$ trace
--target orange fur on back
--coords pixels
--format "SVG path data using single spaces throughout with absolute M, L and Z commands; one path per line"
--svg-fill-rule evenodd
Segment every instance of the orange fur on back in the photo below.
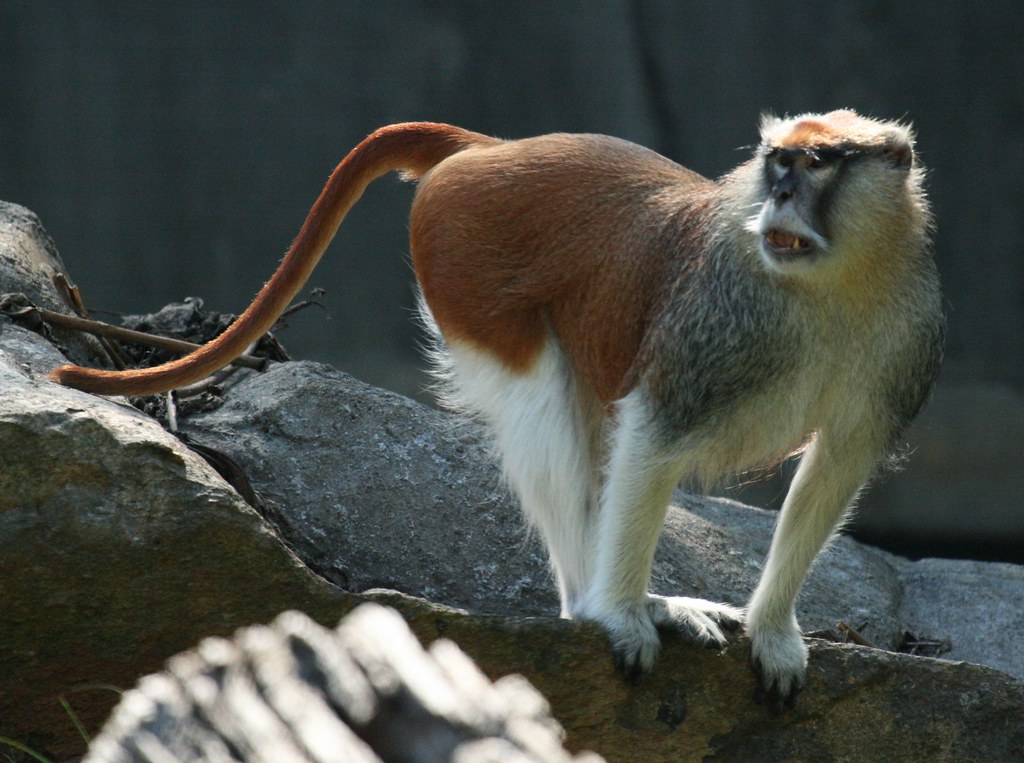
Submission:
M 695 187 L 712 185 L 702 177 L 647 149 L 606 136 L 556 134 L 507 143 L 474 147 L 447 160 L 424 177 L 412 209 L 410 240 L 414 266 L 427 303 L 445 339 L 467 343 L 500 359 L 511 371 L 529 370 L 552 331 L 577 372 L 599 399 L 607 403 L 624 393 L 631 369 L 658 298 L 678 270 L 680 254 L 690 247 L 676 237 L 659 241 L 659 231 L 679 230 L 668 222 L 692 206 Z

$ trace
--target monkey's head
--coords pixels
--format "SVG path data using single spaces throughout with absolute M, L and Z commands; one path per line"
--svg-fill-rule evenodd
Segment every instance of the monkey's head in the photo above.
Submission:
M 907 235 L 920 235 L 927 226 L 928 215 L 921 186 L 922 170 L 916 166 L 911 129 L 903 124 L 867 119 L 847 110 L 782 119 L 765 115 L 761 125 L 761 142 L 747 168 L 753 172 L 757 214 L 749 220 L 745 228 L 758 236 L 759 253 L 772 271 L 789 274 L 812 272 L 834 265 L 844 268 L 865 257 L 873 259 L 886 251 L 898 250 L 909 243 Z

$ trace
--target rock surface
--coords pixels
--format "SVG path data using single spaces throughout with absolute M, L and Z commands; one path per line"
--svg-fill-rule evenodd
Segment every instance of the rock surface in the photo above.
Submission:
M 227 633 L 243 623 L 264 621 L 285 609 L 301 605 L 338 615 L 337 590 L 310 572 L 280 541 L 267 523 L 210 467 L 152 419 L 127 406 L 44 382 L 41 374 L 61 361 L 61 356 L 38 337 L 0 318 L 0 581 L 4 610 L 0 639 L 0 734 L 61 752 L 56 740 L 70 738 L 58 698 L 79 684 L 129 685 L 141 671 L 155 669 L 163 659 L 195 642 L 203 634 Z M 96 691 L 75 694 L 71 702 L 88 727 L 97 727 L 109 709 L 112 697 Z
M 357 591 L 386 586 L 477 612 L 535 614 L 557 613 L 557 598 L 540 544 L 526 533 L 519 511 L 501 484 L 497 465 L 467 427 L 450 416 L 395 394 L 371 387 L 325 365 L 306 361 L 276 365 L 269 372 L 248 377 L 230 389 L 226 403 L 215 411 L 190 417 L 181 426 L 193 441 L 227 454 L 242 467 L 287 541 L 311 567 L 346 589 Z
M 458 644 L 492 680 L 519 672 L 551 702 L 552 714 L 566 730 L 569 750 L 594 749 L 610 762 L 727 760 L 786 761 L 798 760 L 889 761 L 1017 761 L 1024 752 L 1024 683 L 987 668 L 812 640 L 808 684 L 794 710 L 775 717 L 750 700 L 756 682 L 748 667 L 749 651 L 745 641 L 735 642 L 723 651 L 701 649 L 668 639 L 657 670 L 634 687 L 613 671 L 605 638 L 595 627 L 552 618 L 519 618 L 471 615 L 393 593 L 377 592 L 372 598 L 399 610 L 423 644 L 442 636 Z M 99 760 L 112 760 L 108 738 L 123 736 L 141 710 L 137 694 L 127 696 L 122 711 L 112 716 Z M 167 677 L 142 679 L 142 693 L 164 692 Z M 172 677 L 193 671 L 189 662 L 176 658 L 167 668 Z M 347 670 L 348 680 L 358 680 L 359 670 Z M 264 694 L 258 701 L 277 704 Z
M 22 294 L 35 306 L 57 311 L 70 312 L 70 305 L 55 285 L 54 279 L 59 274 L 67 275 L 67 270 L 52 240 L 35 213 L 16 204 L 0 201 L 0 294 Z M 67 357 L 78 363 L 101 363 L 106 360 L 97 342 L 91 337 L 75 332 L 49 327 L 49 334 L 61 347 Z
M 951 647 L 945 658 L 982 663 L 1024 679 L 1024 647 L 1019 636 L 1024 632 L 1024 568 L 1017 565 L 931 559 L 916 562 L 902 561 L 900 615 L 904 628 L 921 637 L 948 641 Z
M 117 697 L 103 686 L 125 687 L 193 643 L 297 609 L 330 626 L 369 595 L 371 586 L 386 585 L 472 610 L 472 615 L 392 595 L 373 595 L 396 605 L 424 642 L 443 634 L 458 643 L 492 677 L 521 672 L 548 697 L 572 749 L 593 748 L 610 760 L 757 759 L 834 756 L 845 759 L 1011 760 L 1022 755 L 1024 688 L 1020 681 L 986 668 L 815 642 L 809 684 L 796 711 L 777 720 L 749 701 L 754 685 L 743 640 L 719 655 L 667 638 L 658 671 L 638 687 L 629 687 L 613 672 L 606 642 L 596 628 L 555 620 L 552 589 L 540 550 L 526 535 L 485 450 L 446 415 L 365 386 L 328 367 L 310 363 L 286 363 L 235 384 L 221 409 L 188 420 L 189 434 L 232 457 L 266 499 L 264 518 L 197 454 L 147 416 L 125 404 L 52 385 L 44 373 L 64 360 L 48 341 L 0 316 L 0 577 L 4 610 L 0 633 L 0 734 L 61 760 L 81 755 L 81 739 L 59 703 L 65 697 L 88 730 L 98 728 Z M 803 626 L 813 630 L 844 620 L 877 646 L 892 646 L 901 631 L 952 640 L 955 655 L 1023 674 L 1019 641 L 1022 582 L 1020 567 L 938 562 L 909 564 L 840 538 L 813 572 L 800 603 Z M 770 538 L 772 515 L 726 502 L 682 497 L 685 509 L 671 511 L 655 570 L 656 589 L 744 602 Z M 0 272 L 4 287 L 26 292 L 18 272 Z M 943 587 L 938 603 L 922 596 L 940 580 Z M 17 237 L 42 235 L 29 226 L 14 229 Z

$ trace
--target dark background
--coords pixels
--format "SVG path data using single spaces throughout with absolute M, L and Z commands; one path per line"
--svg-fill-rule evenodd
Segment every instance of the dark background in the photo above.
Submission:
M 843 107 L 915 123 L 938 223 L 935 247 L 946 293 L 949 327 L 945 367 L 934 402 L 909 435 L 915 453 L 906 471 L 873 488 L 864 498 L 856 528 L 862 535 L 913 554 L 970 555 L 1024 561 L 1024 83 L 1023 23 L 1019 1 L 978 3 L 894 2 L 408 2 L 205 3 L 201 2 L 0 2 L 0 198 L 28 206 L 41 216 L 92 309 L 144 313 L 189 295 L 201 296 L 211 309 L 239 312 L 273 270 L 332 168 L 356 142 L 379 125 L 410 119 L 446 121 L 507 138 L 561 130 L 605 132 L 645 144 L 708 176 L 718 176 L 746 158 L 762 111 L 789 114 Z M 295 356 L 326 361 L 371 382 L 420 397 L 425 383 L 413 320 L 413 279 L 405 251 L 410 187 L 388 178 L 375 184 L 352 213 L 309 286 L 324 287 L 327 311 L 307 310 L 280 336 Z M 777 478 L 743 495 L 762 504 L 776 501 L 784 489 Z

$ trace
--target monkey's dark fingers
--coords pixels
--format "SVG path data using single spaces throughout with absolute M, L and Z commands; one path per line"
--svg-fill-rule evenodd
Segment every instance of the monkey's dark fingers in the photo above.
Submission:
M 802 688 L 796 685 L 784 694 L 779 691 L 776 683 L 766 689 L 763 685 L 759 684 L 755 692 L 754 699 L 759 704 L 765 705 L 771 714 L 776 715 L 780 714 L 786 710 L 791 710 L 795 708 L 797 697 Z
M 802 683 L 795 679 L 786 680 L 778 679 L 768 679 L 760 662 L 756 659 L 751 661 L 751 667 L 757 678 L 757 687 L 753 698 L 758 704 L 765 705 L 771 714 L 779 714 L 786 710 L 791 710 L 795 708 L 797 698 L 803 687 Z
M 632 683 L 636 683 L 653 668 L 660 650 L 660 640 L 654 624 L 646 616 L 621 618 L 614 627 L 605 625 L 610 640 L 615 667 Z
M 717 625 L 731 633 L 737 632 L 744 626 L 744 612 L 732 607 L 728 607 L 723 605 L 721 609 L 715 610 L 708 613 Z
M 743 621 L 741 618 L 723 617 L 716 621 L 722 628 L 732 633 L 738 632 L 743 626 Z
M 648 672 L 642 665 L 635 652 L 631 653 L 621 649 L 613 649 L 613 658 L 616 670 L 622 674 L 630 685 L 637 685 L 643 677 Z

